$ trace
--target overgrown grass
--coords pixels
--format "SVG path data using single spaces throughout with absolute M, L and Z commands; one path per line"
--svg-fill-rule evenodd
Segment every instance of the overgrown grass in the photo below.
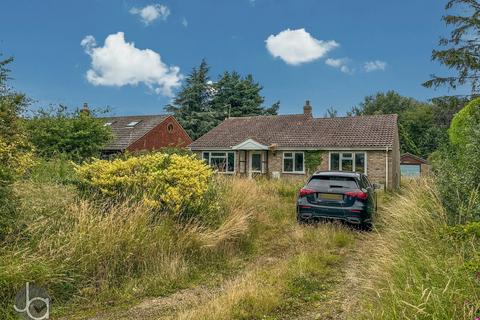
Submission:
M 243 274 L 226 283 L 222 291 L 211 297 L 207 303 L 183 311 L 178 315 L 178 319 L 289 319 L 296 315 L 300 314 L 312 307 L 314 303 L 328 299 L 330 292 L 338 279 L 339 268 L 345 258 L 340 249 L 353 243 L 353 235 L 343 228 L 333 225 L 324 225 L 319 227 L 305 227 L 295 226 L 289 235 L 291 247 L 280 255 L 274 255 L 266 259 L 262 259 L 249 270 Z
M 0 248 L 0 318 L 15 319 L 12 306 L 15 294 L 28 280 L 48 290 L 54 302 L 53 317 L 82 318 L 100 311 L 126 308 L 147 297 L 167 296 L 184 288 L 223 283 L 221 292 L 208 304 L 180 310 L 179 317 L 211 319 L 208 306 L 214 307 L 216 318 L 250 319 L 256 317 L 294 314 L 311 302 L 323 300 L 345 256 L 344 251 L 353 241 L 352 232 L 339 226 L 301 227 L 295 221 L 294 200 L 300 184 L 279 180 L 275 181 L 217 177 L 215 183 L 219 191 L 220 206 L 219 220 L 215 224 L 179 221 L 168 215 L 160 216 L 149 207 L 139 202 L 127 201 L 108 203 L 82 197 L 70 182 L 74 179 L 69 163 L 60 159 L 39 164 L 28 180 L 17 182 L 13 188 L 18 202 L 15 223 Z
M 158 219 L 158 213 L 139 203 L 129 201 L 111 205 L 93 202 L 78 196 L 74 187 L 51 182 L 36 177 L 29 181 L 20 182 L 15 185 L 15 192 L 20 203 L 14 229 L 2 244 L 0 250 L 0 303 L 2 311 L 1 319 L 14 318 L 12 305 L 15 294 L 28 280 L 45 288 L 53 298 L 55 305 L 54 311 L 64 313 L 88 300 L 88 308 L 92 308 L 119 303 L 149 295 L 162 295 L 193 284 L 213 269 L 229 269 L 229 259 L 248 254 L 254 237 L 250 235 L 252 222 L 263 207 L 258 207 L 259 191 L 254 182 L 240 180 L 235 182 L 227 180 L 217 181 L 229 192 L 224 192 L 221 208 L 224 212 L 222 221 L 215 228 L 195 223 L 179 223 L 166 215 Z
M 397 196 L 392 203 L 387 205 L 380 219 L 379 233 L 366 236 L 359 261 L 360 270 L 352 275 L 359 278 L 360 287 L 353 297 L 349 310 L 349 319 L 460 319 L 470 320 L 480 316 L 480 280 L 473 270 L 468 267 L 470 262 L 479 258 L 480 239 L 474 235 L 462 240 L 451 237 L 447 223 L 448 219 L 438 193 L 431 180 L 412 180 L 405 188 L 402 195 Z

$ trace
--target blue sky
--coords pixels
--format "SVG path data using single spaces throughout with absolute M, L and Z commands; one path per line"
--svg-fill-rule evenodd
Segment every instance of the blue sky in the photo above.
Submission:
M 251 73 L 263 86 L 266 106 L 280 99 L 280 113 L 299 113 L 306 99 L 311 100 L 315 115 L 322 116 L 328 107 L 333 106 L 342 113 L 359 103 L 366 95 L 393 89 L 405 95 L 424 100 L 447 93 L 443 90 L 426 89 L 420 85 L 433 73 L 445 74 L 445 68 L 430 60 L 431 50 L 436 47 L 439 37 L 448 31 L 440 19 L 444 12 L 444 1 L 432 0 L 387 1 L 383 0 L 341 0 L 335 1 L 313 0 L 230 0 L 110 1 L 106 0 L 62 1 L 3 0 L 0 15 L 0 51 L 6 56 L 15 56 L 15 62 L 12 66 L 13 86 L 38 101 L 36 106 L 61 103 L 74 108 L 85 102 L 98 107 L 110 106 L 116 115 L 161 113 L 185 75 L 205 57 L 211 66 L 211 74 L 214 79 L 225 70 L 235 70 L 243 74 Z

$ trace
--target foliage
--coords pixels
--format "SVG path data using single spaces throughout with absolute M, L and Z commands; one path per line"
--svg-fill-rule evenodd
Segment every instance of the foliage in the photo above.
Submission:
M 322 162 L 322 157 L 323 151 L 317 150 L 306 150 L 305 153 L 305 157 L 304 161 L 307 174 L 310 174 L 318 170 L 318 169 Z
M 166 106 L 165 110 L 174 114 L 177 119 L 192 139 L 196 139 L 212 129 L 229 116 L 242 116 L 272 114 L 276 114 L 279 107 L 279 102 L 274 103 L 271 107 L 267 108 L 262 106 L 264 99 L 260 94 L 262 88 L 259 84 L 255 82 L 252 75 L 248 75 L 243 78 L 236 72 L 225 72 L 219 76 L 216 82 L 210 81 L 209 72 L 210 68 L 205 60 L 203 60 L 198 68 L 193 68 L 192 72 L 188 75 L 182 88 L 175 98 L 172 104 Z
M 360 319 L 461 319 L 474 319 L 480 315 L 480 288 L 476 274 L 480 271 L 480 252 L 477 248 L 480 244 L 479 238 L 474 238 L 473 233 L 478 231 L 478 225 L 461 227 L 463 234 L 461 238 L 456 236 L 459 228 L 455 228 L 455 233 L 447 227 L 448 218 L 445 214 L 440 195 L 431 180 L 412 180 L 403 191 L 402 195 L 394 199 L 379 216 L 378 227 L 380 233 L 373 233 L 365 238 L 368 244 L 360 250 L 357 270 L 350 277 L 360 285 L 355 296 L 350 296 L 349 315 L 345 318 Z
M 325 118 L 334 118 L 338 116 L 338 110 L 337 110 L 332 106 L 330 107 L 329 107 L 326 111 L 324 115 Z
M 29 140 L 34 144 L 39 155 L 47 158 L 51 158 L 59 154 L 63 154 L 67 155 L 76 162 L 80 162 L 91 157 L 99 156 L 101 149 L 112 137 L 111 129 L 104 125 L 103 121 L 94 116 L 98 113 L 94 110 L 87 112 L 81 110 L 77 110 L 73 112 L 68 112 L 66 107 L 60 105 L 58 108 L 49 110 L 41 109 L 34 114 L 33 118 L 25 121 L 25 125 L 27 129 Z
M 21 122 L 20 116 L 27 106 L 29 102 L 25 95 L 15 92 L 9 87 L 7 82 L 9 71 L 6 66 L 14 60 L 11 58 L 0 62 L 0 240 L 4 237 L 14 220 L 15 212 L 14 200 L 10 189 L 13 182 L 25 173 L 34 163 L 31 146 L 26 139 Z
M 203 161 L 196 159 L 194 155 L 186 156 L 174 154 L 152 153 L 143 155 L 129 157 L 125 159 L 116 159 L 112 161 L 98 160 L 81 165 L 77 165 L 75 169 L 83 189 L 95 194 L 100 194 L 109 198 L 136 197 L 147 205 L 159 211 L 164 211 L 181 218 L 191 218 L 195 213 L 199 215 L 208 214 L 208 208 L 201 207 L 208 193 L 213 172 Z M 198 212 L 200 208 L 205 212 Z
M 478 136 L 475 133 L 480 130 L 480 97 L 469 102 L 463 109 L 459 111 L 453 119 L 450 127 L 448 131 L 451 144 L 461 148 L 471 148 L 476 146 L 471 144 L 475 144 L 473 137 Z
M 465 100 L 452 97 L 445 97 L 434 99 L 432 104 L 428 103 L 420 102 L 412 98 L 404 97 L 394 91 L 390 91 L 365 97 L 364 101 L 354 108 L 347 114 L 351 116 L 383 114 L 398 114 L 399 118 L 399 133 L 401 152 L 408 152 L 425 158 L 447 141 L 447 135 L 446 131 L 454 114 L 465 102 Z
M 449 38 L 442 38 L 439 43 L 443 50 L 433 50 L 432 55 L 432 60 L 438 61 L 450 69 L 456 70 L 457 75 L 443 77 L 432 75 L 431 79 L 422 84 L 427 87 L 438 87 L 442 85 L 446 85 L 454 89 L 461 85 L 470 84 L 472 95 L 478 94 L 478 82 L 480 79 L 480 57 L 478 53 L 480 49 L 480 3 L 476 0 L 451 0 L 447 2 L 445 9 L 453 11 L 453 13 L 444 15 L 442 19 L 448 25 L 453 27 Z
M 465 97 L 445 96 L 440 97 L 432 98 L 432 106 L 434 118 L 434 123 L 441 128 L 449 128 L 451 121 L 457 112 L 461 110 L 469 101 L 469 99 Z
M 467 221 L 476 220 L 480 220 L 480 107 L 480 99 L 476 99 L 465 106 L 454 118 L 451 126 L 449 130 L 450 143 L 444 146 L 436 155 L 433 162 L 437 180 L 438 187 L 442 196 L 443 201 L 449 215 L 451 223 L 463 223 Z
M 214 226 L 195 223 L 179 223 L 166 214 L 158 220 L 158 211 L 130 197 L 124 202 L 101 204 L 85 199 L 79 199 L 75 187 L 53 183 L 54 179 L 30 180 L 18 182 L 15 186 L 15 192 L 20 200 L 19 215 L 11 241 L 0 247 L 0 319 L 16 319 L 11 306 L 16 293 L 28 281 L 32 281 L 47 290 L 54 300 L 53 318 L 77 318 L 64 313 L 73 312 L 83 316 L 106 306 L 130 305 L 147 296 L 167 296 L 183 289 L 216 285 L 233 272 L 242 270 L 246 264 L 253 262 L 252 255 L 261 255 L 273 245 L 278 247 L 275 251 L 283 258 L 285 244 L 302 252 L 308 240 L 309 256 L 309 266 L 324 265 L 323 254 L 328 259 L 332 254 L 329 249 L 319 254 L 318 243 L 334 247 L 338 235 L 354 239 L 348 232 L 338 228 L 329 228 L 318 232 L 314 229 L 302 231 L 294 228 L 296 223 L 291 217 L 291 198 L 285 199 L 277 196 L 277 181 L 265 181 L 261 187 L 253 180 L 216 177 L 216 182 L 222 192 L 216 195 L 222 214 L 219 224 Z M 291 277 L 305 270 L 303 263 L 290 267 Z M 274 244 L 281 234 L 283 238 L 282 243 Z M 335 232 L 335 236 L 329 236 L 330 232 Z M 182 303 L 181 308 L 189 306 Z M 275 281 L 272 288 L 276 290 Z
M 219 122 L 230 116 L 234 117 L 264 115 L 274 115 L 278 112 L 279 102 L 268 108 L 261 107 L 265 99 L 260 95 L 262 88 L 259 83 L 255 82 L 251 73 L 244 78 L 238 73 L 234 71 L 232 72 L 224 72 L 213 85 L 213 90 L 212 109 L 216 111 L 219 116 Z
M 172 104 L 169 105 L 164 109 L 168 112 L 173 113 L 175 117 L 193 140 L 195 140 L 215 126 L 216 120 L 215 112 L 211 111 L 210 104 L 213 94 L 208 73 L 210 68 L 204 59 L 198 68 L 193 68 L 192 72 L 187 76 L 181 90 L 177 94 Z

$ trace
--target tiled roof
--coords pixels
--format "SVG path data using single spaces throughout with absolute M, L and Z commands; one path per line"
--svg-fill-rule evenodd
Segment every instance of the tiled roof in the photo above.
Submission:
M 292 115 L 262 116 L 229 118 L 191 144 L 191 149 L 218 148 L 230 148 L 248 139 L 252 139 L 262 144 L 270 146 L 274 144 L 279 148 L 293 147 L 298 148 L 338 148 L 361 147 L 393 147 L 394 139 L 397 134 L 397 114 L 348 117 L 324 118 L 315 118 L 302 114 Z
M 101 118 L 106 123 L 111 123 L 110 127 L 111 127 L 113 134 L 113 140 L 108 145 L 104 147 L 104 150 L 123 150 L 142 137 L 159 124 L 163 122 L 170 115 L 142 115 L 138 116 L 127 116 L 105 117 Z M 134 126 L 128 126 L 128 124 L 134 122 L 139 122 Z

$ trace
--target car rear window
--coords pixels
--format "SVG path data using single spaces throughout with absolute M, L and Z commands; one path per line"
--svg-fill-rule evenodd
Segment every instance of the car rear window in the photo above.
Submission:
M 307 186 L 312 187 L 318 187 L 339 188 L 358 188 L 357 182 L 354 177 L 334 176 L 313 176 L 309 182 L 308 182 Z

